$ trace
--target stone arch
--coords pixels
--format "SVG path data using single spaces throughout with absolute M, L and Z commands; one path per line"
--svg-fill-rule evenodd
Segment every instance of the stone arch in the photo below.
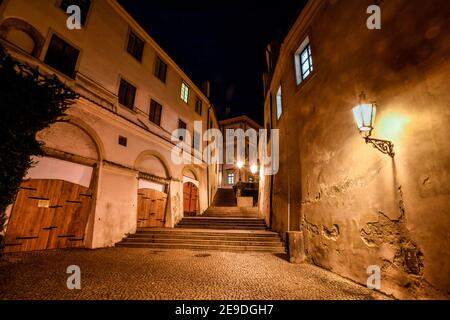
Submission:
M 170 167 L 163 155 L 156 151 L 152 151 L 148 150 L 141 153 L 137 158 L 135 162 L 134 169 L 143 173 L 151 174 L 161 178 L 167 179 L 171 179 L 172 175 L 171 174 Z
M 200 181 L 199 176 L 196 169 L 191 166 L 186 166 L 185 168 L 184 166 L 182 173 L 183 177 L 187 177 L 197 181 Z
M 37 134 L 37 139 L 43 141 L 45 147 L 75 155 L 100 162 L 104 160 L 104 147 L 97 133 L 88 125 L 83 121 L 74 117 L 68 116 L 54 123 L 48 128 L 43 130 Z M 65 138 L 62 144 L 60 138 L 63 134 Z
M 27 22 L 23 20 L 15 18 L 8 18 L 3 21 L 0 27 L 0 38 L 9 41 L 8 36 L 12 32 L 20 32 L 26 35 L 33 41 L 33 45 L 31 50 L 27 50 L 26 48 L 21 48 L 29 52 L 33 57 L 39 58 L 43 48 L 45 41 L 45 39 L 37 29 Z

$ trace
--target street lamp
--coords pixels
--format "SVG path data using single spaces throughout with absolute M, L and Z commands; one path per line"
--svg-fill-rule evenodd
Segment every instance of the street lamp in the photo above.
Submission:
M 376 139 L 371 138 L 372 132 L 374 128 L 374 125 L 376 113 L 376 103 L 363 103 L 366 98 L 365 94 L 361 92 L 360 99 L 360 104 L 353 108 L 353 112 L 356 123 L 359 131 L 361 135 L 365 140 L 367 144 L 371 144 L 377 149 L 383 153 L 388 155 L 393 158 L 395 157 L 394 149 L 394 145 L 391 141 Z

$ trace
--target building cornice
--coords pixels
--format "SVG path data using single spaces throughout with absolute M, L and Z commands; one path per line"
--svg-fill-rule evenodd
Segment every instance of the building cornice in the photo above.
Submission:
M 253 120 L 249 117 L 245 115 L 241 116 L 240 116 L 223 120 L 219 121 L 219 125 L 222 126 L 230 125 L 232 124 L 246 122 L 252 126 L 252 127 L 262 129 L 263 127 L 255 121 Z

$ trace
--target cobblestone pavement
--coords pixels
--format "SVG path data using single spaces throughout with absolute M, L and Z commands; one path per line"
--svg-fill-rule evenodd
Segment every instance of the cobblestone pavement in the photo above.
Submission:
M 353 299 L 385 299 L 386 297 L 317 267 L 309 265 L 293 265 L 287 262 L 284 257 L 271 254 L 257 253 L 200 252 L 179 250 L 169 251 L 159 251 L 144 249 L 113 248 L 97 250 L 65 250 L 7 255 L 5 261 L 0 262 L 0 299 L 70 299 L 132 299 L 197 300 L 221 299 L 238 300 L 245 299 L 254 300 Z M 81 269 L 82 290 L 71 291 L 66 288 L 67 277 L 66 270 L 69 265 L 78 265 Z

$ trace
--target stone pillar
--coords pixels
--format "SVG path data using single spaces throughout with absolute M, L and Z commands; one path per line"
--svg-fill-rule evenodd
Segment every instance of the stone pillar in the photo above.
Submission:
M 305 258 L 304 249 L 304 239 L 303 232 L 301 231 L 288 231 L 286 234 L 286 242 L 288 250 L 288 254 L 290 263 L 296 264 L 300 264 L 304 262 Z

